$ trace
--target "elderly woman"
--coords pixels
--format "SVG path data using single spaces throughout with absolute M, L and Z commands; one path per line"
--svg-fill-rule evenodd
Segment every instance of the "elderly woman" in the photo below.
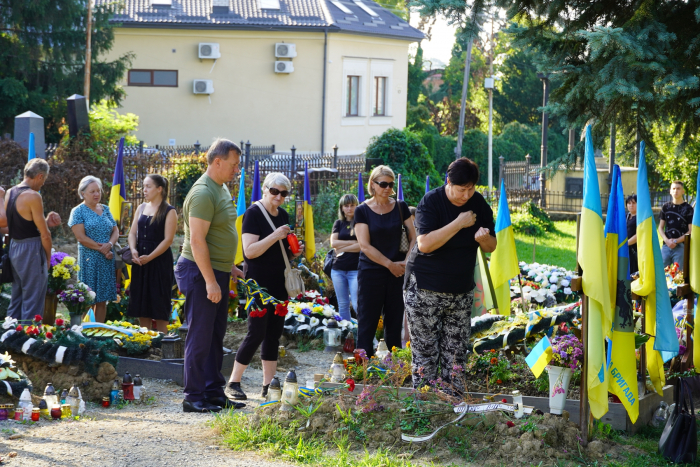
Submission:
M 281 207 L 291 190 L 291 184 L 287 177 L 280 173 L 269 173 L 263 183 L 263 198 L 245 212 L 242 227 L 242 239 L 247 279 L 253 279 L 273 296 L 279 300 L 287 300 L 284 272 L 286 265 L 283 253 L 290 257 L 297 257 L 303 253 L 303 246 L 296 255 L 292 255 L 286 238 L 290 230 L 288 213 Z M 282 335 L 285 316 L 275 315 L 275 305 L 268 305 L 263 308 L 265 312 L 263 316 L 248 317 L 248 331 L 237 352 L 233 370 L 225 391 L 229 398 L 246 401 L 247 397 L 240 385 L 242 374 L 250 363 L 257 349 L 262 345 L 260 354 L 263 368 L 263 383 L 262 396 L 266 396 L 269 385 L 276 372 L 279 343 L 279 339 Z
M 405 272 L 407 255 L 415 243 L 415 232 L 408 205 L 404 202 L 393 199 L 394 173 L 391 168 L 381 165 L 373 169 L 369 177 L 367 192 L 373 196 L 355 209 L 355 232 L 361 249 L 358 276 L 358 335 L 357 348 L 364 349 L 369 357 L 374 354 L 373 341 L 382 312 L 384 316 L 384 333 L 387 346 L 391 349 L 395 346 L 400 348 L 404 309 L 402 290 L 403 276 Z M 401 251 L 401 242 L 405 231 L 408 236 L 409 245 L 407 251 Z
M 404 295 L 411 338 L 413 385 L 417 388 L 439 377 L 458 392 L 464 392 L 463 379 L 459 374 L 463 371 L 467 360 L 475 282 L 473 275 L 479 246 L 485 252 L 493 252 L 496 247 L 492 210 L 482 196 L 474 190 L 480 174 L 477 165 L 466 157 L 450 163 L 447 184 L 427 193 L 419 203 L 416 214 L 417 248 L 412 251 L 407 262 Z
M 99 204 L 102 196 L 102 182 L 94 176 L 86 176 L 79 183 L 78 194 L 84 202 L 72 209 L 68 223 L 79 243 L 79 280 L 87 285 L 96 293 L 95 303 L 95 319 L 99 322 L 104 322 L 106 315 L 106 302 L 116 300 L 116 285 L 115 264 L 112 249 L 119 236 L 117 225 L 111 214 L 108 205 Z
M 358 199 L 352 194 L 345 194 L 339 199 L 338 217 L 333 226 L 330 242 L 336 253 L 336 259 L 332 265 L 331 277 L 338 301 L 339 313 L 343 320 L 351 321 L 350 305 L 351 301 L 356 314 L 358 309 L 357 296 L 357 279 L 360 247 L 354 232 L 353 220 L 355 210 L 358 204 Z

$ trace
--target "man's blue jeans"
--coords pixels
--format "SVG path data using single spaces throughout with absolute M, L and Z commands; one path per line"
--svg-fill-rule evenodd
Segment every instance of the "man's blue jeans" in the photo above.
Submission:
M 351 271 L 345 271 L 332 269 L 331 273 L 331 277 L 338 301 L 339 309 L 339 313 L 342 319 L 349 321 L 351 319 L 350 304 L 352 302 L 353 309 L 357 312 L 357 270 Z
M 661 250 L 664 266 L 665 267 L 670 265 L 674 263 L 678 263 L 681 271 L 683 270 L 684 252 L 684 243 L 677 244 L 675 248 L 671 249 L 664 243 Z

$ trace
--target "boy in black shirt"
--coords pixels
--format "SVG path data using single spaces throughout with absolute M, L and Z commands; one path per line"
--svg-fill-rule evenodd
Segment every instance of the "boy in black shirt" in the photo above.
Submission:
M 681 271 L 683 268 L 684 246 L 685 234 L 689 232 L 694 212 L 693 208 L 683 199 L 684 191 L 683 182 L 677 180 L 671 183 L 670 193 L 672 197 L 672 201 L 664 204 L 661 210 L 661 215 L 658 230 L 664 242 L 662 249 L 662 255 L 665 267 L 677 262 Z

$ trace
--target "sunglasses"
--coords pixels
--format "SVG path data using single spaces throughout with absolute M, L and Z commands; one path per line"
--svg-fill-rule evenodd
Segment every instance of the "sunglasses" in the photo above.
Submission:
M 268 188 L 270 194 L 274 196 L 281 195 L 283 198 L 288 196 L 289 195 L 289 191 L 285 190 L 281 191 L 275 188 L 271 187 L 272 188 Z
M 392 180 L 392 182 L 381 181 L 383 182 L 377 182 L 373 180 L 373 182 L 383 189 L 390 188 L 394 189 L 393 188 L 395 184 Z

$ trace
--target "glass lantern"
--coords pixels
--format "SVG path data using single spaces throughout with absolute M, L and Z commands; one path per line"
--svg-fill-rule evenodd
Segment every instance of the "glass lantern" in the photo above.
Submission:
M 325 347 L 324 352 L 337 352 L 342 350 L 341 337 L 341 331 L 335 319 L 331 319 L 326 325 L 323 335 L 323 340 Z
M 337 352 L 335 356 L 332 364 L 330 368 L 330 372 L 331 376 L 330 382 L 335 383 L 341 383 L 345 378 L 345 369 L 341 352 Z
M 133 381 L 133 389 L 134 401 L 138 401 L 142 400 L 142 394 L 143 384 L 140 375 L 137 374 L 134 378 Z
M 294 370 L 290 370 L 286 376 L 285 381 L 284 387 L 282 391 L 282 396 L 281 401 L 282 405 L 281 410 L 286 411 L 292 410 L 292 406 L 295 406 L 298 402 L 298 385 L 297 378 L 296 374 Z
M 384 339 L 380 339 L 376 350 L 375 355 L 380 361 L 383 361 L 386 356 L 390 353 Z
M 66 401 L 70 408 L 71 412 L 71 416 L 75 417 L 79 415 L 79 413 L 81 398 L 80 392 L 76 386 L 72 386 L 68 394 Z
M 129 372 L 125 372 L 124 376 L 122 380 L 123 399 L 126 401 L 134 401 L 134 396 L 133 388 L 134 386 L 133 379 Z
M 43 398 L 46 402 L 47 406 L 47 409 L 51 409 L 54 405 L 59 404 L 58 396 L 55 389 L 52 384 L 53 383 L 48 383 L 45 389 Z
M 33 409 L 33 405 L 31 401 L 31 395 L 28 388 L 25 388 L 22 393 L 20 397 L 19 404 L 19 408 L 23 409 L 23 420 L 31 420 L 31 414 Z
M 514 414 L 515 418 L 519 419 L 523 417 L 524 413 L 523 399 L 520 391 L 516 390 L 512 392 L 514 408 Z
M 267 400 L 269 402 L 275 401 L 279 401 L 282 395 L 281 386 L 279 379 L 275 376 L 271 381 L 268 389 Z

